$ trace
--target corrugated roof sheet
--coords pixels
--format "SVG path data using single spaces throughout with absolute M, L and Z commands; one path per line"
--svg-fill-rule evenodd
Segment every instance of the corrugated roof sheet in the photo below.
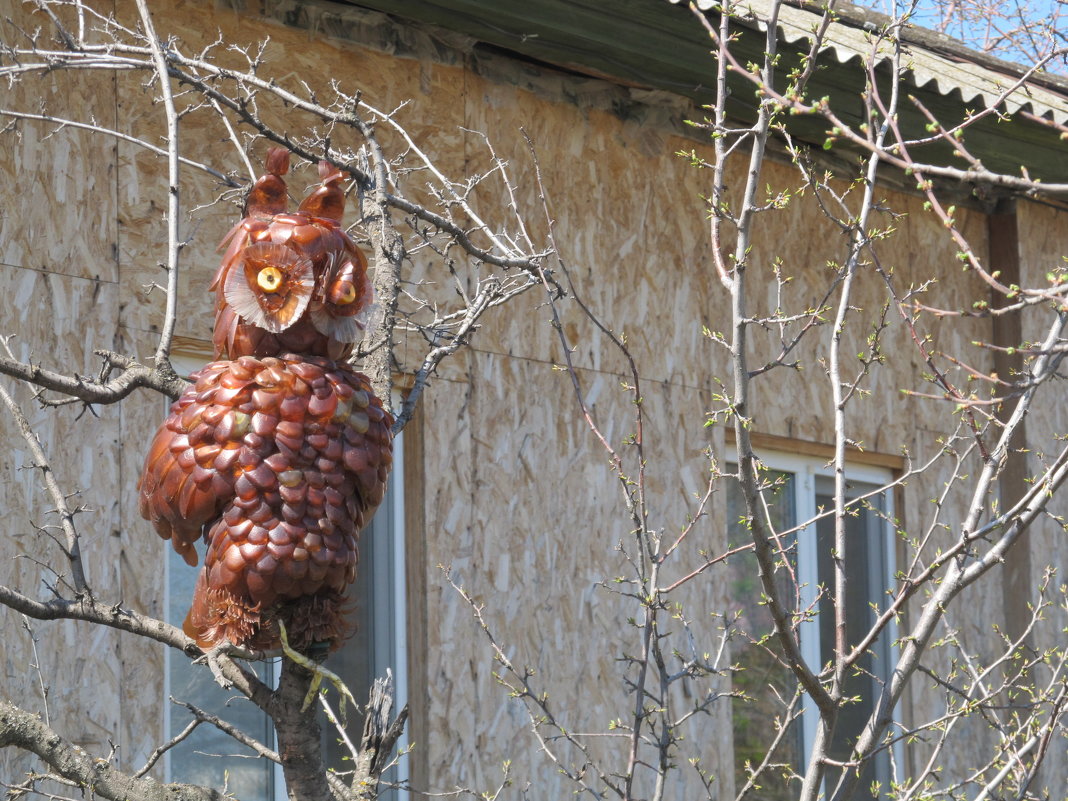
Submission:
M 918 87 L 932 89 L 945 96 L 957 94 L 965 104 L 986 108 L 999 107 L 1014 114 L 1022 110 L 1062 125 L 1068 124 L 1068 81 L 1054 76 L 1033 76 L 1024 82 L 1024 70 L 1014 65 L 968 49 L 949 37 L 922 29 L 906 28 L 902 39 L 901 65 L 906 69 L 906 79 Z M 829 25 L 820 52 L 832 54 L 839 63 L 863 63 L 873 56 L 877 64 L 892 65 L 896 47 L 893 41 L 878 37 L 889 18 L 848 4 L 836 4 L 839 21 Z M 810 46 L 822 17 L 822 12 L 784 3 L 779 6 L 777 27 L 783 40 L 794 45 Z M 744 0 L 736 5 L 743 21 L 765 32 L 774 5 L 773 0 Z M 696 0 L 697 6 L 704 11 L 718 10 L 720 3 L 715 0 Z M 670 0 L 676 4 L 687 0 Z

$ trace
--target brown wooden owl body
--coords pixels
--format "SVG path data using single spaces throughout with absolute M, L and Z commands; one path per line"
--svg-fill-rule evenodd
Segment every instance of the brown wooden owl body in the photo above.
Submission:
M 337 359 L 350 351 L 372 297 L 363 257 L 338 225 L 343 201 L 337 172 L 321 166 L 322 186 L 304 201 L 298 214 L 285 214 L 285 186 L 281 178 L 288 167 L 288 153 L 271 151 L 267 172 L 250 193 L 247 216 L 230 234 L 230 245 L 213 285 L 217 292 L 216 358 L 193 376 L 194 383 L 174 404 L 151 444 L 139 486 L 140 512 L 189 564 L 197 565 L 196 541 L 203 536 L 209 545 L 184 629 L 205 650 L 224 641 L 264 650 L 279 646 L 277 619 L 285 622 L 296 648 L 324 642 L 337 644 L 347 633 L 343 617 L 344 592 L 355 576 L 358 534 L 382 501 L 391 462 L 391 417 L 373 393 L 367 378 Z

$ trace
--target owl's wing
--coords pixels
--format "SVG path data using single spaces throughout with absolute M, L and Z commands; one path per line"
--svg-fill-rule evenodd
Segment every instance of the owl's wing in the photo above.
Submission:
M 169 416 L 157 432 L 147 455 L 139 486 L 139 511 L 190 565 L 197 565 L 198 558 L 194 547 L 205 526 L 217 519 L 222 509 L 234 496 L 233 466 L 237 459 L 242 439 L 249 426 L 249 417 L 238 409 L 252 392 L 252 375 L 235 362 L 213 362 L 194 375 L 194 384 L 172 405 Z

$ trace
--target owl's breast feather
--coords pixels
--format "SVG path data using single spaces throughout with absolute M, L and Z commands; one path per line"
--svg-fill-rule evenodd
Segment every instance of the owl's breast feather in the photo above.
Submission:
M 220 583 L 265 600 L 311 592 L 316 584 L 344 585 L 352 580 L 355 563 L 355 537 L 381 502 L 391 461 L 391 418 L 373 394 L 367 378 L 350 367 L 323 358 L 288 355 L 259 359 L 252 357 L 210 363 L 194 376 L 195 384 L 174 404 L 150 449 L 140 487 L 141 511 L 188 561 L 196 562 L 192 544 L 207 528 L 212 587 Z

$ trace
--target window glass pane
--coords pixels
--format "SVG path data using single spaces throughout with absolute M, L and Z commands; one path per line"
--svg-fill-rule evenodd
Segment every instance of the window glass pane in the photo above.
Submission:
M 395 595 L 399 589 L 396 585 L 396 568 L 401 557 L 394 518 L 394 503 L 399 473 L 393 473 L 385 497 L 370 525 L 360 534 L 359 557 L 356 580 L 347 593 L 350 604 L 349 621 L 355 625 L 355 631 L 339 650 L 327 657 L 326 666 L 341 676 L 352 692 L 360 708 L 347 710 L 345 732 L 355 747 L 359 748 L 364 722 L 363 710 L 373 680 L 385 676 L 387 669 L 392 669 L 395 685 L 398 680 L 399 666 L 392 663 L 399 657 L 398 638 L 404 634 L 397 630 Z M 324 759 L 328 768 L 347 773 L 353 769 L 351 753 L 332 724 L 323 715 L 321 720 Z M 382 788 L 379 797 L 385 801 L 396 797 L 395 791 Z M 337 694 L 331 693 L 331 705 L 338 714 Z M 396 780 L 392 768 L 384 777 L 386 781 Z M 398 696 L 401 688 L 394 686 Z
M 882 497 L 876 497 L 866 502 L 864 506 L 851 507 L 855 512 L 845 518 L 847 586 L 845 604 L 847 649 L 855 646 L 871 628 L 876 616 L 871 604 L 882 604 L 886 588 L 885 540 Z M 830 751 L 831 759 L 844 761 L 850 758 L 853 745 L 874 710 L 874 701 L 881 688 L 876 677 L 886 672 L 885 659 L 879 659 L 877 651 L 869 651 L 862 656 L 846 677 L 843 690 L 846 697 L 858 697 L 859 701 L 844 707 L 840 712 Z M 834 657 L 835 635 L 833 599 L 835 583 L 835 523 L 832 515 L 817 521 L 817 551 L 818 581 L 822 591 L 819 607 L 821 660 L 825 665 Z M 889 771 L 889 756 L 883 753 L 867 767 L 861 786 L 868 789 L 874 779 L 880 779 L 885 789 Z M 820 478 L 817 482 L 816 504 L 819 509 L 833 509 L 833 480 Z M 849 499 L 869 493 L 877 487 L 851 482 L 846 494 Z M 834 771 L 829 769 L 828 780 L 834 782 Z
M 355 627 L 355 631 L 339 650 L 331 654 L 325 662 L 325 666 L 341 676 L 361 706 L 366 704 L 368 691 L 374 678 L 374 640 L 376 621 L 374 598 L 374 574 L 370 568 L 378 562 L 375 545 L 376 528 L 382 528 L 377 516 L 360 537 L 356 580 L 347 593 L 349 604 L 348 622 Z M 324 760 L 329 768 L 339 771 L 353 770 L 351 754 L 334 727 L 324 716 L 321 722 Z M 354 710 L 349 704 L 345 721 L 346 734 L 355 747 L 359 747 L 363 724 L 362 708 Z M 341 715 L 337 693 L 330 693 L 330 702 L 335 714 Z
M 273 766 L 210 724 L 201 724 L 192 734 L 168 753 L 170 780 L 226 788 L 231 794 L 243 799 L 270 799 L 273 795 Z M 182 656 L 171 653 L 168 657 L 168 674 L 171 696 L 177 701 L 185 701 L 222 718 L 272 748 L 272 732 L 265 715 L 247 699 L 224 689 L 215 682 L 210 672 L 201 666 L 195 666 Z M 179 626 L 186 614 L 199 570 L 191 568 L 168 546 L 168 619 Z M 193 718 L 185 708 L 168 702 L 170 706 L 169 738 L 178 735 Z M 255 667 L 260 678 L 269 681 L 270 664 L 260 663 Z
M 762 591 L 755 555 L 749 553 L 731 558 L 729 571 L 734 608 L 741 611 L 738 624 L 746 636 L 733 641 L 732 661 L 741 668 L 733 677 L 734 689 L 747 697 L 734 700 L 732 708 L 737 790 L 748 780 L 748 770 L 760 764 L 796 687 L 792 674 L 774 659 L 780 651 L 767 607 L 762 602 Z M 889 579 L 890 560 L 885 493 L 872 498 L 846 519 L 848 585 L 845 602 L 847 645 L 858 643 L 876 619 L 873 605 L 884 606 Z M 825 665 L 833 658 L 835 645 L 834 614 L 832 596 L 834 584 L 834 520 L 828 516 L 798 536 L 786 536 L 781 544 L 784 554 L 776 569 L 776 582 L 787 606 L 798 608 L 796 577 L 799 563 L 823 590 L 816 621 L 801 632 L 801 637 L 817 640 L 820 661 Z M 886 674 L 891 654 L 887 636 L 860 660 L 845 686 L 845 694 L 861 700 L 842 709 L 830 753 L 832 759 L 849 760 L 852 747 L 874 707 L 874 700 L 881 688 L 877 677 Z M 781 532 L 796 525 L 801 514 L 807 517 L 813 509 L 829 509 L 833 504 L 833 480 L 809 474 L 815 482 L 811 496 L 798 493 L 809 485 L 791 474 L 768 472 L 765 496 L 774 529 Z M 784 775 L 803 766 L 805 759 L 800 725 L 795 722 L 771 762 L 783 766 L 767 772 L 747 797 L 775 801 L 796 798 L 798 783 L 790 784 Z M 731 547 L 750 542 L 739 484 L 733 483 L 727 486 L 726 500 Z M 866 789 L 877 779 L 885 796 L 890 775 L 890 755 L 881 752 L 866 769 L 862 786 Z M 846 495 L 853 498 L 878 490 L 877 485 L 851 482 Z M 826 778 L 831 787 L 836 778 L 832 769 Z
M 745 695 L 732 701 L 732 718 L 736 789 L 740 789 L 748 779 L 750 772 L 763 762 L 776 725 L 794 695 L 796 684 L 792 674 L 774 658 L 781 651 L 773 632 L 772 618 L 766 605 L 762 603 L 763 593 L 756 556 L 751 551 L 731 557 L 729 561 L 732 606 L 741 612 L 737 623 L 743 635 L 732 643 L 732 662 L 742 668 L 733 674 L 733 689 Z M 785 776 L 801 763 L 801 729 L 795 722 L 772 758 L 773 763 L 782 767 L 768 768 L 758 779 L 759 789 L 755 789 L 746 797 L 774 801 L 795 797 L 797 786 L 791 788 Z M 782 532 L 795 526 L 794 477 L 789 473 L 771 472 L 766 474 L 767 486 L 764 496 L 775 531 Z M 726 494 L 728 536 L 731 548 L 751 541 L 740 484 L 729 481 Z M 776 570 L 776 581 L 784 598 L 793 599 L 796 593 L 796 535 L 790 534 L 782 538 L 781 546 L 785 552 Z

